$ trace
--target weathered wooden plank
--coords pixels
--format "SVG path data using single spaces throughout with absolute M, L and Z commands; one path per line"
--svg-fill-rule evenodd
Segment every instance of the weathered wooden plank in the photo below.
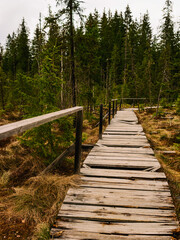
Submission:
M 137 148 L 133 148 L 125 147 L 127 148 L 121 147 L 109 147 L 98 144 L 90 151 L 93 152 L 103 152 L 107 153 L 105 152 L 112 153 L 130 153 L 137 154 L 142 153 L 147 154 L 154 155 L 154 153 L 152 149 L 150 148 L 145 148 L 141 147 Z
M 121 135 L 134 136 L 138 135 L 141 136 L 145 136 L 145 133 L 143 132 L 137 132 L 127 131 L 129 132 L 125 131 L 119 131 L 121 132 L 115 131 L 109 131 L 105 130 L 103 133 L 103 135 L 114 135 L 115 136 L 121 134 Z
M 134 139 L 143 140 L 147 140 L 147 138 L 143 135 L 130 135 L 132 136 L 128 135 L 119 135 L 121 134 L 117 135 L 103 134 L 103 139 L 114 139 L 112 140 L 119 139 Z
M 59 229 L 53 229 L 52 232 L 52 234 L 54 234 L 53 240 L 63 239 L 66 240 L 170 240 L 173 238 L 170 236 L 165 236 L 153 235 L 153 238 L 152 236 L 142 235 L 125 235 L 127 236 L 122 235 L 118 235 L 99 233 L 88 232 L 71 230 L 64 230 L 60 231 Z M 57 239 L 56 236 L 59 236 Z
M 164 209 L 173 209 L 172 199 L 171 198 L 169 193 L 168 192 L 164 192 L 142 191 L 137 190 L 135 191 L 122 190 L 112 189 L 113 190 L 97 188 L 99 189 L 93 188 L 79 188 L 81 189 L 77 189 L 74 191 L 72 190 L 68 191 L 68 193 L 63 203 L 82 204 L 86 205 L 107 206 L 127 207 L 134 208 L 143 208 Z
M 81 177 L 81 180 L 83 180 L 81 183 L 81 187 L 93 187 L 97 188 L 116 189 L 126 189 L 137 190 L 156 191 L 167 191 L 169 192 L 168 184 L 166 182 L 156 181 L 147 181 L 138 180 L 132 181 L 134 180 L 121 179 L 101 178 L 85 177 Z M 117 181 L 112 181 L 112 180 L 116 180 Z
M 12 135 L 21 133 L 25 131 L 49 122 L 60 118 L 66 116 L 70 115 L 79 111 L 83 111 L 83 107 L 74 107 L 72 108 L 71 108 L 43 115 L 36 117 L 24 120 L 19 121 L 14 123 L 7 124 L 0 127 L 0 140 L 12 136 Z
M 85 205 L 87 206 L 81 205 L 77 205 L 63 204 L 63 205 L 59 214 L 58 213 L 58 217 L 67 218 L 73 218 L 81 220 L 105 221 L 110 222 L 161 222 L 161 223 L 165 222 L 169 223 L 170 221 L 174 221 L 174 223 L 177 223 L 174 214 L 172 210 L 146 209 L 148 210 L 133 208 L 129 208 L 107 207 L 93 206 Z
M 173 217 L 160 218 L 153 216 L 149 217 L 151 216 L 134 215 L 133 216 L 127 212 L 125 213 L 127 214 L 122 214 L 116 215 L 115 212 L 112 211 L 112 213 L 100 213 L 75 211 L 71 210 L 65 211 L 61 210 L 60 214 L 57 216 L 61 219 L 66 220 L 68 221 L 70 217 L 70 219 L 94 221 L 98 221 L 117 222 L 141 222 L 156 223 L 154 222 L 161 223 L 169 223 L 169 222 L 173 223 L 172 218 Z M 174 225 L 178 223 L 174 221 Z
M 56 226 L 61 229 L 72 229 L 75 231 L 81 231 L 98 233 L 113 234 L 121 234 L 119 235 L 125 234 L 130 235 L 134 234 L 149 235 L 161 235 L 163 236 L 168 235 L 172 235 L 172 232 L 176 226 L 175 224 L 167 223 L 110 223 L 106 222 L 100 223 L 102 222 L 91 221 L 73 220 L 68 222 L 64 221 L 64 223 L 61 219 L 61 221 L 57 221 Z
M 67 195 L 76 196 L 79 194 L 87 195 L 91 194 L 95 196 L 100 195 L 104 198 L 105 194 L 108 197 L 112 196 L 113 193 L 114 197 L 116 196 L 114 195 L 118 195 L 120 199 L 121 198 L 125 198 L 125 199 L 129 197 L 140 198 L 145 197 L 151 198 L 151 200 L 155 200 L 161 198 L 162 198 L 163 201 L 167 196 L 167 200 L 171 196 L 170 192 L 162 192 L 150 191 L 146 191 L 138 190 L 134 191 L 123 189 L 110 189 L 92 188 L 88 188 L 82 187 L 80 188 L 70 188 Z M 116 200 L 119 201 L 119 199 Z M 171 204 L 171 201 L 170 202 Z
M 108 128 L 107 127 L 106 132 L 120 132 L 118 133 L 123 132 L 132 132 L 137 135 L 138 133 L 144 131 L 141 129 L 134 129 L 133 127 L 131 128 Z
M 120 122 L 116 123 L 112 124 L 114 125 L 110 125 L 105 129 L 108 130 L 112 130 L 116 129 L 114 130 L 118 129 L 116 130 L 121 129 L 126 129 L 124 130 L 128 129 L 126 130 L 132 129 L 134 131 L 140 131 L 138 130 L 142 131 L 143 129 L 141 125 L 137 125 L 136 123 L 136 125 L 132 124 L 124 124 Z
M 84 163 L 87 165 L 93 167 L 109 168 L 133 169 L 146 169 L 151 167 L 155 168 L 159 168 L 161 167 L 159 163 L 158 162 L 148 161 L 137 161 L 126 160 L 128 161 L 123 160 L 109 159 L 111 160 L 105 159 L 97 159 L 89 158 L 84 161 Z
M 101 144 L 105 146 L 114 147 L 138 147 L 136 148 L 143 147 L 150 147 L 149 143 L 144 142 L 140 143 L 142 142 L 132 142 L 118 141 L 119 142 L 111 141 L 106 141 L 104 140 L 100 141 L 99 139 L 98 144 Z
M 91 151 L 88 156 L 89 157 L 96 157 L 97 159 L 101 157 L 110 157 L 118 159 L 122 159 L 135 160 L 140 160 L 144 161 L 145 160 L 158 161 L 154 156 L 146 154 L 145 156 L 145 154 L 141 154 L 135 153 L 136 154 L 130 153 L 119 153 L 103 152 L 95 151 Z
M 81 174 L 86 175 L 84 176 L 105 177 L 103 176 L 114 178 L 134 179 L 162 179 L 166 180 L 165 174 L 160 172 L 148 172 L 131 170 L 121 170 L 109 169 L 111 170 L 105 169 L 94 169 L 82 168 L 81 170 Z
M 123 155 L 119 156 L 119 154 L 112 154 L 114 153 L 107 155 L 104 153 L 100 153 L 99 155 L 96 151 L 96 154 L 90 153 L 86 159 L 87 159 L 91 160 L 89 159 L 96 160 L 123 160 L 127 161 L 125 160 L 136 161 L 146 161 L 153 162 L 157 162 L 159 161 L 155 158 L 151 156 L 142 156 L 144 157 L 137 155 Z
M 156 187 L 161 186 L 162 188 L 167 187 L 168 187 L 168 185 L 167 181 L 156 180 L 154 179 L 146 180 L 148 179 L 143 180 L 139 179 L 129 179 L 113 178 L 109 178 L 105 176 L 103 177 L 96 177 L 90 176 L 92 177 L 83 176 L 82 174 L 81 179 L 82 181 L 79 183 L 83 184 L 85 180 L 86 181 L 89 182 L 94 181 L 98 182 L 107 183 L 111 184 L 111 183 L 115 185 L 117 184 L 134 185 L 132 184 L 139 185 L 140 185 L 158 186 Z
M 103 140 L 99 140 L 98 143 L 101 144 L 105 144 L 103 143 L 109 144 L 107 143 L 119 144 L 128 145 L 130 144 L 133 145 L 131 144 L 135 145 L 133 144 L 138 145 L 145 145 L 143 144 L 147 145 L 148 141 L 146 140 L 140 139 L 142 140 L 132 139 L 101 139 Z
M 68 212 L 70 213 L 71 211 L 76 213 L 77 212 L 93 213 L 97 214 L 100 216 L 103 214 L 110 214 L 110 216 L 108 217 L 114 218 L 118 218 L 122 221 L 127 221 L 125 220 L 131 221 L 134 219 L 133 221 L 152 222 L 157 221 L 161 222 L 168 219 L 171 220 L 176 221 L 175 214 L 173 210 L 152 209 L 147 209 L 145 210 L 141 208 L 129 208 L 117 207 L 93 206 L 89 205 L 83 206 L 85 205 L 71 204 L 63 204 L 60 211 L 59 216 L 61 216 L 61 213 Z M 136 219 L 136 217 L 138 218 L 140 219 Z

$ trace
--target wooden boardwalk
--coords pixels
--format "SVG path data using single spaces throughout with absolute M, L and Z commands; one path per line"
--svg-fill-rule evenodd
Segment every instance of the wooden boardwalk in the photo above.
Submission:
M 102 140 L 99 140 L 86 159 L 81 170 L 81 182 L 78 188 L 71 188 L 68 192 L 58 216 L 54 228 L 51 229 L 52 239 L 81 240 L 166 240 L 172 239 L 173 232 L 178 226 L 175 215 L 174 208 L 165 175 L 161 172 L 158 172 L 160 166 L 148 142 L 141 126 L 137 123 L 137 118 L 131 108 L 123 111 L 119 111 L 105 131 Z

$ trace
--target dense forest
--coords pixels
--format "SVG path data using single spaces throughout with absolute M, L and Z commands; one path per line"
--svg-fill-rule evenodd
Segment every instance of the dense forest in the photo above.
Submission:
M 124 13 L 115 11 L 114 15 L 110 10 L 108 13 L 104 12 L 101 17 L 96 10 L 87 17 L 83 16 L 82 7 L 79 0 L 67 1 L 61 1 L 57 0 L 57 12 L 53 13 L 49 8 L 49 15 L 44 21 L 40 18 L 34 33 L 34 37 L 30 41 L 28 29 L 24 18 L 16 33 L 14 32 L 7 37 L 6 46 L 1 48 L 0 55 L 0 105 L 1 111 L 6 111 L 17 110 L 25 117 L 38 115 L 44 113 L 77 105 L 83 105 L 87 111 L 91 111 L 97 103 L 107 103 L 111 98 L 132 97 L 144 97 L 148 99 L 150 103 L 157 103 L 158 98 L 162 101 L 175 101 L 178 97 L 178 92 L 180 88 L 180 83 L 179 79 L 180 75 L 180 53 L 179 30 L 173 21 L 172 14 L 172 1 L 166 0 L 163 12 L 163 17 L 159 32 L 156 36 L 153 36 L 152 29 L 148 13 L 141 17 L 139 21 L 133 18 L 129 5 L 126 9 Z M 78 15 L 81 23 L 77 27 L 74 23 L 74 15 Z

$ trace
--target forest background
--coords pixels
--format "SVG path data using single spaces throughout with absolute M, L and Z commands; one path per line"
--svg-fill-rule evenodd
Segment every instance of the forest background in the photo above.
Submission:
M 175 24 L 172 19 L 172 1 L 166 0 L 159 34 L 153 36 L 150 20 L 147 12 L 139 21 L 133 18 L 129 5 L 126 9 L 124 13 L 116 11 L 113 15 L 109 9 L 109 13 L 104 12 L 101 17 L 97 10 L 87 16 L 83 16 L 82 2 L 78 0 L 57 0 L 57 13 L 52 13 L 51 9 L 43 24 L 41 16 L 34 33 L 34 38 L 30 41 L 25 19 L 23 19 L 16 33 L 14 32 L 8 35 L 5 48 L 0 47 L 0 108 L 1 114 L 14 111 L 18 113 L 20 119 L 35 116 L 78 105 L 83 105 L 85 108 L 85 113 L 89 117 L 95 107 L 101 103 L 107 104 L 111 98 L 147 98 L 150 104 L 154 104 L 161 100 L 161 104 L 171 104 L 177 100 L 180 87 L 180 53 L 179 28 L 175 29 Z M 52 134 L 49 127 L 44 128 L 44 135 L 50 136 L 51 140 L 48 140 L 52 150 Z M 74 26 L 74 16 L 77 14 L 81 21 L 79 26 Z M 42 131 L 35 130 L 40 139 Z
M 35 31 L 33 40 L 29 40 L 29 35 L 24 18 L 18 30 L 7 37 L 6 48 L 1 47 L 0 60 L 0 105 L 3 110 L 16 110 L 21 111 L 23 115 L 37 115 L 58 109 L 66 108 L 76 104 L 85 106 L 88 111 L 91 111 L 96 104 L 103 103 L 107 103 L 111 98 L 132 97 L 144 97 L 148 98 L 150 102 L 156 102 L 159 95 L 167 102 L 177 99 L 180 85 L 179 77 L 180 77 L 179 71 L 180 65 L 179 28 L 174 29 L 175 24 L 172 20 L 172 1 L 166 0 L 163 12 L 163 19 L 159 34 L 153 36 L 149 16 L 147 12 L 140 20 L 134 20 L 129 5 L 124 13 L 116 11 L 113 15 L 110 10 L 107 14 L 105 11 L 101 17 L 96 10 L 86 18 L 82 16 L 81 1 L 74 0 L 70 1 L 57 1 L 58 12 L 53 14 L 49 8 L 49 15 L 42 26 L 42 21 L 41 17 Z M 73 21 L 74 14 L 79 14 L 81 21 L 80 26 L 74 26 Z M 70 2 L 69 6 L 65 2 Z M 62 3 L 66 4 L 61 6 Z

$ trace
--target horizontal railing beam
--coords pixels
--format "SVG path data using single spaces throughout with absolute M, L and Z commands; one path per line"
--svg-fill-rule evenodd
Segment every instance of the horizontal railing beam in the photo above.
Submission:
M 148 98 L 122 98 L 120 99 L 127 100 L 146 100 Z
M 61 110 L 56 112 L 50 113 L 35 117 L 24 120 L 19 121 L 14 123 L 7 124 L 0 127 L 0 140 L 4 139 L 13 135 L 17 135 L 23 132 L 39 126 L 44 124 L 58 119 L 72 114 L 83 110 L 83 107 L 74 107 L 69 109 Z

